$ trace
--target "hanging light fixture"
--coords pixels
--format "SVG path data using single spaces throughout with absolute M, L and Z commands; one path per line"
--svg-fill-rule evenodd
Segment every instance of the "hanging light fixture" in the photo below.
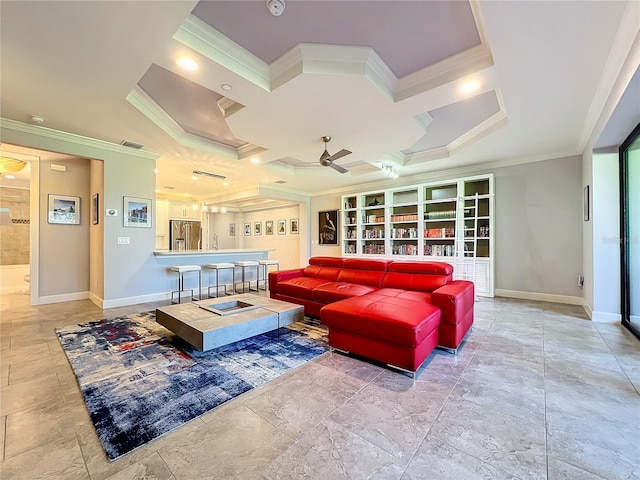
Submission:
M 0 156 L 0 174 L 11 172 L 16 172 L 21 170 L 28 164 L 21 160 L 15 159 L 10 157 Z
M 382 164 L 381 169 L 383 173 L 387 176 L 391 178 L 398 178 L 398 174 L 396 170 L 391 166 L 386 164 Z

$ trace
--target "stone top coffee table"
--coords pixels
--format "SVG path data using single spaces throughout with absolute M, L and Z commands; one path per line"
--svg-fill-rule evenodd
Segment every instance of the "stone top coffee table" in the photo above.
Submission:
M 304 313 L 303 306 L 269 298 L 250 294 L 241 294 L 188 303 L 170 305 L 156 309 L 156 321 L 198 349 L 205 351 L 277 329 L 303 319 Z

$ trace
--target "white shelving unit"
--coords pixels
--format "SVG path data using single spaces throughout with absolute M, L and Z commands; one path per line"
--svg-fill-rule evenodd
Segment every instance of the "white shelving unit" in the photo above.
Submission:
M 494 254 L 493 250 L 494 200 L 494 185 L 493 174 L 446 181 L 342 196 L 342 256 L 448 262 L 454 266 L 454 278 L 475 281 L 477 295 L 494 296 Z

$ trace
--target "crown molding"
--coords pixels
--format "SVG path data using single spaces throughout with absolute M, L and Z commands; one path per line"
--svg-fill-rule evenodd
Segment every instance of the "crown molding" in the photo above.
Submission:
M 32 135 L 39 137 L 73 144 L 94 149 L 122 154 L 135 157 L 153 160 L 157 159 L 160 155 L 147 151 L 134 149 L 117 144 L 57 130 L 41 126 L 36 126 L 4 118 L 0 118 L 0 130 L 2 130 L 2 137 L 5 142 L 12 143 L 11 139 L 7 139 L 7 132 L 13 132 Z
M 270 91 L 270 76 L 269 65 L 191 13 L 176 32 L 173 38 L 206 57 L 228 69 L 265 90 Z
M 470 74 L 484 69 L 493 66 L 493 59 L 489 48 L 483 44 L 473 47 L 404 77 L 399 79 L 395 94 L 395 101 L 398 102 L 451 82 Z
M 136 85 L 127 96 L 126 100 L 136 108 L 151 121 L 177 142 L 186 147 L 207 151 L 215 154 L 224 156 L 235 160 L 239 159 L 238 149 L 221 145 L 217 143 L 187 132 L 150 97 L 138 86 Z

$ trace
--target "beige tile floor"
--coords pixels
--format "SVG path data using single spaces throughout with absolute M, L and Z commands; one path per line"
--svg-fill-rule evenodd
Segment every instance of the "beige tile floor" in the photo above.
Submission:
M 234 400 L 112 463 L 107 461 L 91 423 L 71 369 L 55 335 L 54 328 L 84 321 L 151 309 L 158 305 L 146 304 L 102 311 L 88 301 L 30 307 L 26 293 L 0 296 L 1 369 L 0 438 L 0 478 L 11 479 L 309 479 L 563 479 L 640 479 L 640 342 L 618 325 L 591 323 L 580 307 L 499 299 L 480 299 L 477 304 L 475 326 L 457 357 L 438 350 L 429 357 L 415 381 L 398 373 L 333 352 Z

